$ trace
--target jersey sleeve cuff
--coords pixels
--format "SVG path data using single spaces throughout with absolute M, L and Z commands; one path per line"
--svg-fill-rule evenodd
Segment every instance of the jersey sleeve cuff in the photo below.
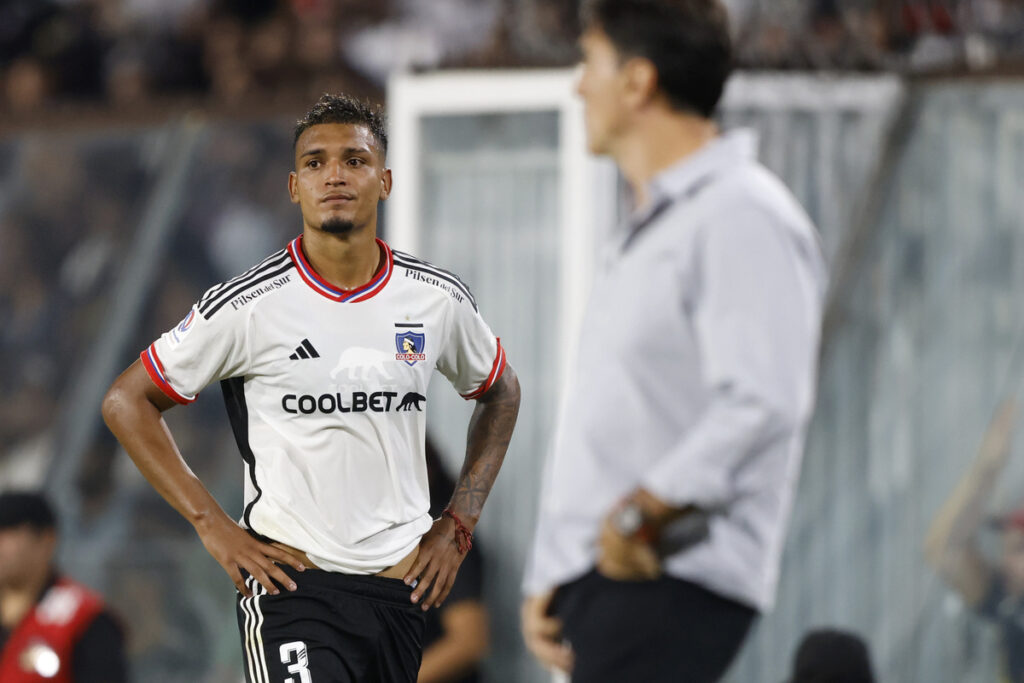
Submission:
M 196 400 L 196 395 L 190 396 L 184 395 L 175 390 L 167 380 L 165 371 L 156 351 L 155 344 L 152 344 L 139 355 L 143 365 L 153 382 L 163 393 L 176 402 L 183 405 L 190 404 Z
M 474 400 L 485 394 L 501 376 L 506 366 L 506 359 L 505 352 L 501 344 L 500 337 L 496 338 L 497 349 L 496 354 L 490 373 L 485 381 L 475 391 L 460 395 L 467 400 Z

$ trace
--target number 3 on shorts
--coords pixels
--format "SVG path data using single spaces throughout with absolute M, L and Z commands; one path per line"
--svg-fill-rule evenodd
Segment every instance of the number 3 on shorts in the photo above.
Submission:
M 308 661 L 307 649 L 305 643 L 301 641 L 294 641 L 280 645 L 280 658 L 282 663 L 288 665 L 287 670 L 289 674 L 298 674 L 298 679 L 291 677 L 287 678 L 283 683 L 312 683 L 312 679 L 307 667 Z

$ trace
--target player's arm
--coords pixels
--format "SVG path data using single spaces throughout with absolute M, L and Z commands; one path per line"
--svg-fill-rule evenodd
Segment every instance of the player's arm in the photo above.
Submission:
M 506 366 L 502 375 L 495 383 L 477 402 L 469 424 L 466 457 L 448 509 L 456 515 L 472 530 L 477 524 L 484 504 L 492 488 L 510 442 L 517 419 L 520 401 L 520 387 L 517 376 L 511 366 Z
M 420 581 L 412 595 L 413 602 L 419 602 L 424 609 L 441 604 L 449 593 L 464 555 L 459 546 L 456 518 L 471 532 L 478 522 L 484 503 L 492 488 L 510 442 L 518 414 L 520 399 L 520 386 L 512 366 L 506 364 L 502 374 L 486 392 L 478 398 L 469 425 L 466 456 L 449 508 L 453 516 L 443 515 L 424 536 L 416 562 L 405 579 L 408 585 L 414 580 Z M 429 595 L 421 602 L 424 594 L 431 588 Z
M 286 563 L 300 570 L 304 569 L 298 559 L 275 547 L 257 541 L 228 516 L 184 461 L 162 416 L 162 412 L 176 403 L 154 384 L 141 362 L 137 361 L 116 379 L 106 394 L 102 404 L 103 419 L 144 476 L 163 498 L 193 525 L 207 550 L 222 565 L 242 595 L 250 595 L 241 574 L 242 569 L 249 573 L 272 593 L 279 592 L 272 579 L 291 590 L 295 590 L 295 584 L 274 562 Z
M 999 407 L 988 428 L 972 468 L 960 482 L 935 517 L 927 534 L 924 551 L 925 557 L 947 583 L 960 593 L 969 605 L 976 606 L 984 599 L 992 579 L 992 570 L 976 546 L 976 534 L 983 522 L 987 501 L 1005 464 L 1009 451 L 1016 409 L 1016 401 L 1006 400 Z

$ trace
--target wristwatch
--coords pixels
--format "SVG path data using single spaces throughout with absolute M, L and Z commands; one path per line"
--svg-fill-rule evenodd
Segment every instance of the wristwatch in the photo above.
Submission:
M 640 505 L 634 501 L 627 501 L 615 510 L 611 516 L 610 520 L 613 527 L 617 532 L 626 537 L 635 538 L 653 545 L 657 540 L 657 533 L 654 526 L 650 523 Z

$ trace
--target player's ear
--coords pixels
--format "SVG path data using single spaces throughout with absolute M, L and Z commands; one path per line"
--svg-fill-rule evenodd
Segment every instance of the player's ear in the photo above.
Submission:
M 379 198 L 382 201 L 387 199 L 391 193 L 392 183 L 392 174 L 391 169 L 386 168 L 381 175 L 381 186 Z
M 299 203 L 297 180 L 297 175 L 294 171 L 289 173 L 288 180 L 288 188 L 290 201 L 295 204 Z

